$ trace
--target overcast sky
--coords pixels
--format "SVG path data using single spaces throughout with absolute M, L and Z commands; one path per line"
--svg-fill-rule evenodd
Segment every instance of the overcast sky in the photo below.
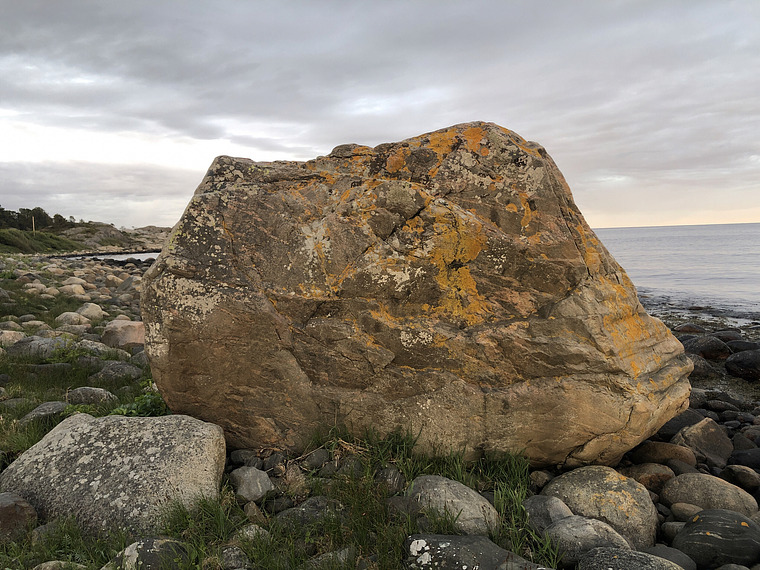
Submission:
M 174 225 L 215 155 L 227 154 L 261 160 L 314 158 L 348 141 L 375 146 L 467 121 L 493 121 L 545 146 L 567 178 L 577 202 L 592 227 L 744 222 L 760 222 L 760 1 L 692 0 L 621 1 L 402 0 L 216 1 L 188 0 L 0 0 L 0 205 L 7 209 L 41 206 L 50 213 L 129 226 Z

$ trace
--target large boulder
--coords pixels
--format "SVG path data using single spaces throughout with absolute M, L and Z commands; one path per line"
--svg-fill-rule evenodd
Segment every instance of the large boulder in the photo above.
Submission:
M 358 431 L 369 426 L 381 433 L 405 428 L 418 435 L 420 449 L 523 450 L 535 465 L 613 463 L 688 405 L 690 364 L 679 342 L 641 307 L 631 281 L 584 221 L 559 170 L 544 149 L 495 124 L 471 122 L 377 148 L 343 144 L 326 156 L 306 162 L 257 163 L 246 159 L 219 157 L 213 163 L 162 252 L 143 280 L 142 306 L 148 352 L 155 380 L 170 409 L 220 424 L 233 447 L 281 446 L 299 450 L 317 427 L 338 422 Z
M 77 414 L 66 419 L 0 473 L 0 490 L 15 493 L 27 500 L 43 519 L 73 516 L 83 528 L 95 532 L 116 527 L 145 532 L 156 532 L 160 526 L 160 514 L 170 501 L 176 500 L 188 506 L 201 497 L 214 498 L 218 493 L 225 462 L 225 442 L 220 427 L 185 416 L 169 416 L 152 418 L 113 416 L 94 418 L 86 414 Z

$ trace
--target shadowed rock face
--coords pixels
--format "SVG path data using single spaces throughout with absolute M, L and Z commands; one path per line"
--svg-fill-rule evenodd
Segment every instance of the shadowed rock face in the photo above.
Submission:
M 305 162 L 260 163 L 222 156 L 214 161 L 159 258 L 144 278 L 142 303 L 147 348 L 156 382 L 171 409 L 222 425 L 231 446 L 279 445 L 297 450 L 316 427 L 336 423 L 388 432 L 398 427 L 420 433 L 419 445 L 472 450 L 524 450 L 536 465 L 612 463 L 687 405 L 689 364 L 678 341 L 640 306 L 631 282 L 584 221 L 559 170 L 543 148 L 491 123 L 468 123 L 375 148 L 341 145 L 328 156 Z

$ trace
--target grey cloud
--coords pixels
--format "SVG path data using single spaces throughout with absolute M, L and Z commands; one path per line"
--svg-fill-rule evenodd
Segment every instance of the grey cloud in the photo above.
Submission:
M 545 145 L 565 172 L 576 194 L 592 195 L 609 173 L 651 183 L 685 171 L 721 172 L 746 163 L 735 175 L 758 178 L 760 166 L 747 162 L 745 157 L 760 153 L 756 134 L 760 128 L 760 2 L 646 1 L 400 1 L 214 1 L 46 2 L 1 0 L 3 19 L 0 41 L 0 106 L 17 109 L 45 124 L 112 131 L 131 130 L 204 139 L 225 139 L 250 146 L 253 159 L 259 152 L 282 152 L 284 157 L 310 158 L 346 141 L 374 145 L 469 120 L 492 120 Z M 256 125 L 287 125 L 284 129 L 257 129 Z M 730 181 L 728 187 L 746 185 L 744 178 Z
M 58 213 L 66 217 L 72 216 L 77 219 L 111 222 L 126 226 L 141 226 L 149 224 L 171 226 L 177 221 L 203 176 L 205 166 L 198 172 L 148 166 L 110 165 L 87 163 L 0 163 L 0 178 L 2 182 L 0 204 L 3 208 L 11 210 L 40 206 L 51 215 Z

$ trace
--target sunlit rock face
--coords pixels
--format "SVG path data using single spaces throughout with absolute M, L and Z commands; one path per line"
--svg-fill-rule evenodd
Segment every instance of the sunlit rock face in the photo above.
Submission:
M 627 276 L 584 221 L 559 170 L 543 148 L 493 123 L 464 124 L 373 148 L 355 145 L 338 146 L 330 155 L 305 162 L 257 163 L 247 159 L 220 157 L 214 161 L 159 258 L 143 280 L 143 317 L 146 324 L 146 345 L 156 383 L 171 409 L 219 424 L 233 447 L 281 446 L 298 450 L 318 426 L 343 424 L 356 431 L 369 427 L 383 434 L 399 428 L 419 435 L 420 450 L 523 451 L 535 465 L 613 463 L 687 405 L 691 364 L 664 324 L 646 315 Z

